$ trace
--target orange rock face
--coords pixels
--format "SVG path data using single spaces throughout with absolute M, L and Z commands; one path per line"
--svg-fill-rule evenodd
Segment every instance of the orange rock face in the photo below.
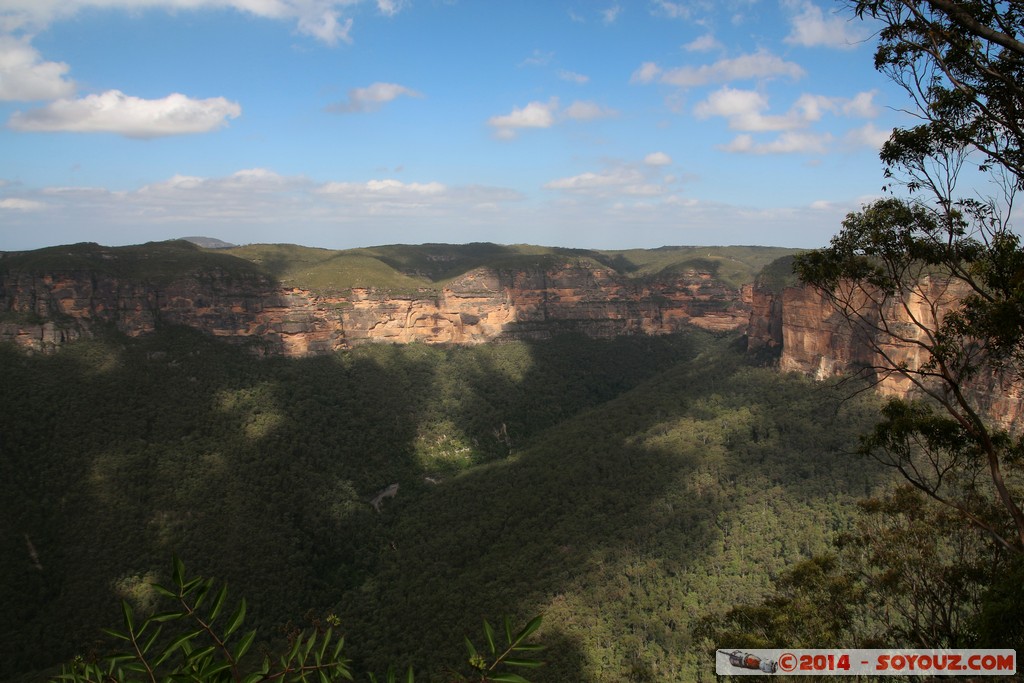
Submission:
M 811 287 L 791 287 L 774 297 L 768 292 L 755 293 L 748 333 L 748 350 L 781 345 L 779 368 L 785 372 L 798 372 L 818 379 L 851 374 L 866 369 L 882 395 L 905 397 L 913 392 L 913 383 L 898 373 L 875 373 L 871 368 L 895 364 L 917 370 L 930 360 L 925 348 L 914 343 L 924 334 L 921 326 L 932 327 L 947 312 L 956 308 L 967 290 L 952 286 L 945 280 L 924 279 L 906 303 L 890 302 L 881 308 L 871 306 L 862 298 L 862 310 L 873 322 L 885 318 L 891 334 L 870 333 L 868 327 L 853 326 L 819 293 Z M 1024 415 L 1024 401 L 1019 386 L 1013 386 L 992 375 L 978 377 L 970 382 L 968 389 L 978 405 L 1007 425 L 1012 424 Z
M 132 337 L 152 332 L 159 323 L 184 324 L 228 341 L 249 342 L 262 353 L 290 356 L 315 355 L 367 342 L 476 344 L 499 338 L 543 338 L 562 331 L 575 331 L 595 337 L 676 332 L 691 324 L 715 331 L 741 330 L 750 318 L 750 301 L 705 273 L 687 272 L 665 279 L 634 280 L 606 269 L 568 263 L 556 267 L 517 271 L 482 268 L 467 272 L 442 289 L 400 294 L 357 288 L 343 295 L 326 295 L 295 288 L 283 288 L 262 275 L 233 276 L 217 271 L 198 273 L 169 282 L 126 281 L 91 271 L 4 273 L 0 301 L 9 321 L 0 323 L 0 337 L 37 351 L 46 351 L 72 339 L 87 335 L 96 323 L 110 323 Z

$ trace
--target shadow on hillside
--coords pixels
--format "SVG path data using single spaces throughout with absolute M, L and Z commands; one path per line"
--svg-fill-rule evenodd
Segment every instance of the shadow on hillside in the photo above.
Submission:
M 282 624 L 337 611 L 350 631 L 347 641 L 357 662 L 380 672 L 390 663 L 461 662 L 463 633 L 480 639 L 480 620 L 550 614 L 539 638 L 549 640 L 551 665 L 532 680 L 601 680 L 649 680 L 666 674 L 644 652 L 688 649 L 686 590 L 711 554 L 734 562 L 722 548 L 742 524 L 728 516 L 760 494 L 738 486 L 753 462 L 771 464 L 760 484 L 816 496 L 815 481 L 835 477 L 831 467 L 773 451 L 785 428 L 799 429 L 801 438 L 839 439 L 811 424 L 795 427 L 775 386 L 741 385 L 763 395 L 742 397 L 732 383 L 749 370 L 727 353 L 691 362 L 715 342 L 700 333 L 676 340 L 562 340 L 482 350 L 379 346 L 331 357 L 261 361 L 188 330 L 174 329 L 134 342 L 115 337 L 74 346 L 51 358 L 27 358 L 3 349 L 6 382 L 0 394 L 3 528 L 0 562 L 0 607 L 13 617 L 0 635 L 5 650 L 0 678 L 53 665 L 91 647 L 100 626 L 117 624 L 119 596 L 144 607 L 152 596 L 147 581 L 165 575 L 172 553 L 184 558 L 191 571 L 226 579 L 235 595 L 248 598 L 252 623 Z M 492 460 L 452 477 L 423 457 L 424 429 L 438 422 Z M 368 504 L 374 493 L 396 482 L 401 488 L 376 511 Z M 769 550 L 775 557 L 808 550 L 782 540 Z M 620 653 L 624 661 L 595 661 L 594 652 Z M 761 427 L 750 406 L 775 415 Z M 726 456 L 741 439 L 750 446 L 731 460 Z M 493 431 L 503 424 L 515 455 Z M 675 587 L 659 597 L 655 577 Z

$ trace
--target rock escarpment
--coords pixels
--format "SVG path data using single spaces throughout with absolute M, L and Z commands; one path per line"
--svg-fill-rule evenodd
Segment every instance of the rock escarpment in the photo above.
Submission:
M 912 343 L 922 332 L 920 325 L 930 326 L 947 311 L 954 309 L 967 292 L 941 279 L 926 279 L 918 284 L 920 295 L 912 298 L 906 307 L 893 302 L 881 309 L 873 309 L 865 303 L 864 309 L 870 320 L 886 319 L 891 330 L 908 342 L 871 331 L 873 325 L 855 326 L 837 312 L 823 295 L 810 286 L 793 286 L 781 288 L 754 287 L 751 297 L 751 320 L 748 326 L 748 351 L 773 350 L 777 355 L 779 369 L 785 372 L 796 372 L 819 379 L 863 372 L 882 395 L 906 397 L 913 393 L 914 387 L 908 379 L 898 373 L 875 372 L 874 368 L 890 363 L 903 364 L 912 369 L 919 368 L 930 360 L 924 347 Z M 976 403 L 1008 425 L 1024 417 L 1024 400 L 1020 386 L 989 374 L 972 380 L 968 389 Z
M 561 331 L 574 331 L 595 337 L 676 332 L 691 324 L 715 331 L 741 330 L 749 320 L 749 303 L 739 291 L 716 280 L 710 273 L 691 270 L 664 277 L 630 278 L 611 269 L 570 259 L 533 268 L 509 269 L 482 267 L 472 269 L 438 287 L 402 292 L 357 287 L 339 291 L 318 291 L 283 285 L 256 269 L 202 268 L 150 277 L 145 272 L 128 275 L 115 270 L 38 266 L 0 268 L 0 338 L 40 352 L 92 333 L 96 325 L 111 325 L 131 336 L 148 334 L 163 324 L 185 325 L 229 341 L 252 343 L 253 348 L 268 355 L 311 356 L 366 342 L 477 344 L 500 338 L 543 338 Z

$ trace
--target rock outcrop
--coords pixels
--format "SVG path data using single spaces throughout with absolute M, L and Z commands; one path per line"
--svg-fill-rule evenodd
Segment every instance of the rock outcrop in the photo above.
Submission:
M 912 297 L 906 307 L 893 301 L 880 310 L 865 303 L 862 309 L 869 320 L 869 325 L 856 326 L 836 311 L 828 300 L 811 286 L 786 287 L 778 291 L 755 287 L 752 297 L 751 318 L 748 328 L 748 351 L 756 352 L 768 349 L 777 352 L 779 369 L 784 372 L 796 372 L 819 379 L 864 372 L 882 395 L 905 397 L 914 391 L 913 383 L 898 373 L 876 372 L 872 369 L 892 363 L 918 369 L 930 360 L 924 347 L 913 342 L 923 333 L 921 327 L 935 325 L 935 318 L 956 307 L 958 301 L 968 292 L 942 279 L 926 279 L 919 283 L 918 296 Z M 1019 386 L 990 375 L 977 377 L 967 386 L 976 403 L 1008 425 L 1024 417 L 1024 399 Z M 882 318 L 886 320 L 890 330 L 899 336 L 878 334 L 873 323 Z
M 0 338 L 42 352 L 91 333 L 97 324 L 112 325 L 131 337 L 150 333 L 162 324 L 186 325 L 227 341 L 248 342 L 260 353 L 290 356 L 313 355 L 367 342 L 475 344 L 499 338 L 543 338 L 561 331 L 574 331 L 596 337 L 677 332 L 692 324 L 714 331 L 741 330 L 750 318 L 750 300 L 705 272 L 689 271 L 662 278 L 633 278 L 585 262 L 567 261 L 534 269 L 503 270 L 483 267 L 470 270 L 438 289 L 401 292 L 363 288 L 327 293 L 280 285 L 260 272 L 204 269 L 162 278 L 128 277 L 98 270 L 30 268 L 0 270 Z

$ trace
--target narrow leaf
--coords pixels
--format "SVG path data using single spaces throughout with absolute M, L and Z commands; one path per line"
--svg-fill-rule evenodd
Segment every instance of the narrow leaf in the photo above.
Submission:
M 121 601 L 121 605 L 124 623 L 128 633 L 131 634 L 135 631 L 134 627 L 133 610 L 127 601 L 122 599 Z
M 470 658 L 474 658 L 478 656 L 478 652 L 468 637 L 464 637 L 464 641 Z
M 256 636 L 256 630 L 251 630 L 243 636 L 236 649 L 235 656 L 236 661 L 241 660 L 250 648 Z
M 237 609 L 232 616 L 225 630 L 225 638 L 226 638 L 236 631 L 241 626 L 246 614 L 246 602 L 244 598 L 242 598 Z
M 526 638 L 537 630 L 540 626 L 543 619 L 542 615 L 538 615 L 531 620 L 517 635 L 515 640 L 518 642 Z
M 537 668 L 543 666 L 544 662 L 540 660 L 505 658 L 502 663 L 512 666 L 527 668 Z
M 210 612 L 209 621 L 211 623 L 219 616 L 227 596 L 227 585 L 226 583 L 221 586 L 216 597 L 215 597 L 213 605 Z
M 483 623 L 484 625 L 484 631 L 491 654 L 496 655 L 497 651 L 493 629 L 487 620 L 485 619 Z
M 489 676 L 489 681 L 493 681 L 495 683 L 530 683 L 528 680 L 514 673 L 502 673 Z

